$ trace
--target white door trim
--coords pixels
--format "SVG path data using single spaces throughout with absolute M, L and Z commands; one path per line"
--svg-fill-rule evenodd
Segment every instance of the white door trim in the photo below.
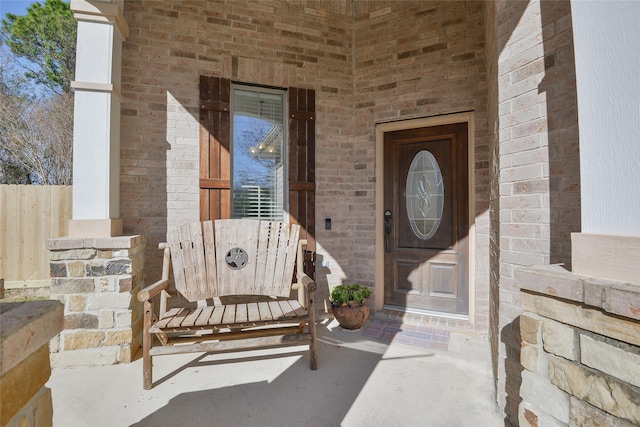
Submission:
M 469 188 L 469 258 L 468 262 L 469 268 L 469 321 L 473 323 L 475 308 L 475 176 L 474 172 L 475 146 L 475 116 L 473 112 L 467 112 L 440 116 L 377 124 L 375 130 L 376 141 L 375 150 L 376 183 L 375 188 L 375 262 L 374 285 L 374 310 L 382 310 L 384 303 L 384 240 L 383 235 L 384 189 L 384 134 L 393 131 L 460 123 L 468 123 L 468 164 L 469 178 L 468 182 Z

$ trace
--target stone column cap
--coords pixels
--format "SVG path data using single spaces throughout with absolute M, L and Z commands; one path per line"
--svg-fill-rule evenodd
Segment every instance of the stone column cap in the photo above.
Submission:
M 628 283 L 611 280 L 605 280 L 594 277 L 573 273 L 558 265 L 543 265 L 541 266 L 520 267 L 515 270 L 515 280 L 520 289 L 584 304 L 588 306 L 598 308 L 612 314 L 640 321 L 640 286 L 634 283 Z
M 91 248 L 96 249 L 127 249 L 135 247 L 141 244 L 145 243 L 145 235 L 133 235 L 131 236 L 101 237 L 97 238 L 86 238 L 64 237 L 49 239 L 47 242 L 47 249 L 52 251 L 59 250 L 65 250 Z
M 41 347 L 46 344 L 63 329 L 64 321 L 64 306 L 60 301 L 46 300 L 45 301 L 17 302 L 0 303 L 0 376 L 3 375 Z

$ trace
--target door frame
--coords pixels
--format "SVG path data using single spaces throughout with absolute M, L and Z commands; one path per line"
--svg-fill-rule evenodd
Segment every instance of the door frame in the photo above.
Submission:
M 375 202 L 375 261 L 374 284 L 374 310 L 382 310 L 384 305 L 384 232 L 383 228 L 384 198 L 384 134 L 388 132 L 425 127 L 462 123 L 466 123 L 468 127 L 468 208 L 469 216 L 468 220 L 469 252 L 468 266 L 469 276 L 469 315 L 456 315 L 434 312 L 429 314 L 435 316 L 467 320 L 473 325 L 475 314 L 475 176 L 474 172 L 475 150 L 475 112 L 464 112 L 446 115 L 406 120 L 402 121 L 379 123 L 375 125 L 375 165 L 376 169 Z

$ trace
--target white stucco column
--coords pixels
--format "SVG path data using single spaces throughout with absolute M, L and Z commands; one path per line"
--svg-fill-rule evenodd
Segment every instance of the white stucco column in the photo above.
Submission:
M 122 234 L 122 221 L 119 217 L 120 121 L 120 108 L 123 100 L 120 90 L 121 78 L 122 44 L 128 34 L 128 27 L 122 12 L 123 1 L 71 0 L 71 7 L 78 22 L 75 82 L 71 83 L 75 91 L 73 165 L 73 217 L 69 225 L 69 237 L 110 237 Z
M 582 207 L 582 232 L 640 235 L 640 96 L 640 51 L 637 44 L 640 39 L 640 2 L 608 1 L 571 1 L 572 7 L 579 116 Z
M 640 39 L 640 2 L 628 1 L 595 1 L 573 0 L 571 4 L 574 36 L 576 74 L 579 120 L 582 232 L 572 236 L 572 252 L 574 272 L 592 275 L 605 267 L 604 277 L 637 283 L 640 275 L 640 167 L 640 80 L 637 73 L 640 68 L 640 51 L 637 44 Z

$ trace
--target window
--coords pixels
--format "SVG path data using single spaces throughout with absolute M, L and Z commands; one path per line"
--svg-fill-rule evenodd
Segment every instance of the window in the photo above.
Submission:
M 232 84 L 232 129 L 231 152 L 232 176 L 232 217 L 237 218 L 259 218 L 275 220 L 281 220 L 285 218 L 287 187 L 286 142 L 285 109 L 285 91 Z
M 282 90 L 266 89 L 248 85 L 234 84 L 228 79 L 212 76 L 200 76 L 199 89 L 199 181 L 200 219 L 205 220 L 263 214 L 267 209 L 264 200 L 268 200 L 275 217 L 301 225 L 301 238 L 308 240 L 311 252 L 315 249 L 315 89 L 290 87 Z M 235 126 L 238 136 L 246 122 L 265 123 L 257 126 L 259 139 L 247 144 L 245 152 L 237 152 L 233 162 L 232 135 L 232 93 L 238 91 L 237 105 L 245 106 L 236 109 L 240 124 Z M 243 177 L 254 180 L 245 185 L 253 185 L 252 192 L 240 184 Z M 280 146 L 272 144 L 277 138 L 270 139 L 269 131 L 273 135 L 282 133 Z M 255 208 L 259 202 L 258 212 L 246 213 L 248 206 Z M 234 214 L 234 197 L 237 201 L 238 214 Z M 239 136 L 235 145 L 240 148 L 243 142 Z M 253 156 L 248 156 L 252 147 L 256 150 Z M 267 107 L 273 107 L 272 113 L 268 113 Z M 252 199 L 257 203 L 244 203 Z M 264 143 L 260 154 L 260 142 Z M 234 169 L 237 173 L 237 178 L 233 176 Z M 274 150 L 269 153 L 270 145 Z

